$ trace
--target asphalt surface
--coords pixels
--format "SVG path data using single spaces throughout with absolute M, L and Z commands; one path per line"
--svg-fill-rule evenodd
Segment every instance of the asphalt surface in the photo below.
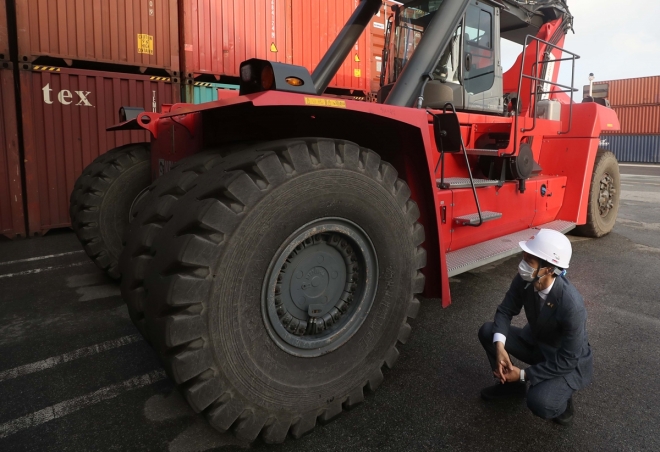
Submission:
M 485 356 L 477 340 L 477 330 L 484 321 L 490 320 L 517 269 L 517 256 L 459 276 L 450 280 L 454 304 L 443 310 L 438 300 L 424 300 L 409 343 L 403 347 L 396 368 L 388 372 L 380 389 L 357 408 L 299 440 L 288 440 L 283 446 L 249 445 L 211 429 L 202 417 L 194 414 L 164 375 L 156 357 L 131 324 L 117 287 L 87 259 L 72 232 L 55 231 L 42 238 L 19 241 L 0 241 L 0 451 L 87 450 L 167 450 L 177 452 L 216 450 L 334 451 L 474 450 L 533 451 L 577 450 L 616 451 L 660 450 L 660 184 L 660 167 L 622 166 L 622 204 L 614 232 L 599 240 L 573 237 L 574 255 L 568 276 L 587 300 L 589 338 L 595 354 L 595 381 L 575 396 L 576 420 L 568 429 L 534 417 L 521 399 L 488 405 L 479 398 L 479 389 L 492 383 Z

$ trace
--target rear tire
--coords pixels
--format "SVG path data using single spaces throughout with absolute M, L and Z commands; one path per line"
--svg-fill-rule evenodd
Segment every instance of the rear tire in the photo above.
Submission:
M 318 421 L 325 422 L 363 401 L 365 388 L 374 391 L 383 380 L 382 366 L 392 367 L 398 356 L 397 343 L 406 343 L 411 329 L 406 319 L 415 317 L 420 304 L 414 295 L 424 289 L 424 228 L 417 222 L 419 211 L 406 184 L 397 177 L 396 170 L 372 151 L 344 141 L 311 138 L 268 143 L 245 151 L 251 158 L 242 165 L 219 165 L 198 178 L 196 186 L 177 202 L 169 220 L 150 248 L 155 252 L 144 281 L 146 294 L 145 317 L 149 336 L 167 370 L 196 412 L 204 412 L 212 425 L 220 431 L 232 430 L 241 439 L 253 440 L 260 434 L 267 443 L 282 443 L 289 433 L 296 438 L 312 430 Z M 293 324 L 292 312 L 309 326 L 295 337 L 284 330 Z M 286 314 L 279 311 L 278 298 L 289 292 Z M 307 316 L 327 309 L 325 315 Z M 324 342 L 314 349 L 314 341 Z
M 194 155 L 182 160 L 166 174 L 156 180 L 136 204 L 130 226 L 124 236 L 124 248 L 119 261 L 119 272 L 121 276 L 121 292 L 131 319 L 142 335 L 147 339 L 144 315 L 145 292 L 143 283 L 146 271 L 153 258 L 152 244 L 172 215 L 173 207 L 177 201 L 196 185 L 198 177 L 222 162 L 222 156 L 217 151 L 209 151 Z
M 83 172 L 77 181 L 70 198 L 70 211 L 72 227 L 90 258 L 113 279 L 119 279 L 117 267 L 119 257 L 123 248 L 122 239 L 129 222 L 129 211 L 134 200 L 150 184 L 150 145 L 145 143 L 127 145 L 111 150 L 95 159 Z
M 591 181 L 587 215 L 587 223 L 576 228 L 577 233 L 584 236 L 596 238 L 606 235 L 613 229 L 618 212 L 620 199 L 620 174 L 617 159 L 613 153 L 605 149 L 598 149 Z

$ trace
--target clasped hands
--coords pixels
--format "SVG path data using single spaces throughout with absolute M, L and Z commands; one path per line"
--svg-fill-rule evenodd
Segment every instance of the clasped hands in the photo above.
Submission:
M 502 384 L 516 382 L 520 380 L 520 369 L 512 364 L 508 354 L 505 350 L 504 344 L 501 342 L 496 342 L 496 349 L 497 369 L 493 371 L 494 376 L 499 379 Z

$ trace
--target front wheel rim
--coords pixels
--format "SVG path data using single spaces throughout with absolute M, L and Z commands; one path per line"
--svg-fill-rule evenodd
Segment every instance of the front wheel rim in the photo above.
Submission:
M 364 230 L 351 221 L 340 218 L 322 218 L 304 225 L 285 240 L 272 259 L 262 287 L 262 314 L 266 330 L 275 343 L 284 351 L 297 357 L 316 357 L 333 351 L 348 341 L 360 328 L 366 319 L 375 298 L 378 282 L 378 266 L 375 248 Z
M 614 203 L 616 194 L 616 190 L 613 177 L 608 173 L 604 173 L 599 185 L 599 197 L 598 202 L 600 217 L 606 217 L 614 207 Z

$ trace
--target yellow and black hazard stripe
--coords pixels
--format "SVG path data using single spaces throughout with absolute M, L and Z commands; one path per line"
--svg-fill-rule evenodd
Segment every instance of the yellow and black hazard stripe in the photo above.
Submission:
M 34 66 L 32 67 L 34 71 L 41 71 L 56 72 L 60 72 L 61 68 L 60 67 L 44 66 L 36 65 L 32 65 Z
M 211 83 L 203 82 L 195 82 L 194 85 L 197 86 L 207 87 L 211 87 L 212 85 Z
M 168 77 L 163 77 L 155 76 L 151 76 L 150 79 L 152 81 L 160 81 L 169 82 L 172 80 Z

